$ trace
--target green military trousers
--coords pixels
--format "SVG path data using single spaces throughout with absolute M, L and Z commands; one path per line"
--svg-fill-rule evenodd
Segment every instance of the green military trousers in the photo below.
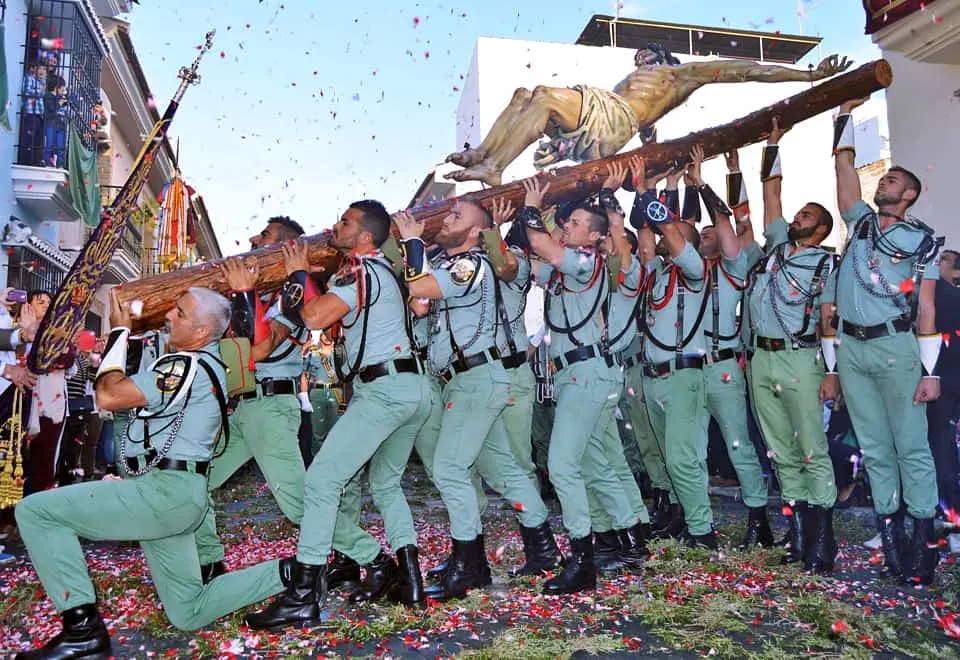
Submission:
M 630 527 L 637 522 L 649 523 L 649 515 L 640 490 L 625 455 L 624 444 L 618 431 L 618 426 L 614 418 L 603 432 L 603 446 L 609 469 L 617 479 L 629 504 L 630 517 L 629 524 L 624 525 L 622 520 L 618 523 L 608 511 L 615 510 L 619 503 L 618 499 L 609 498 L 595 480 L 596 475 L 591 462 L 588 458 L 584 463 L 584 474 L 591 520 L 592 532 L 602 532 Z
M 207 483 L 203 477 L 190 472 L 154 470 L 141 477 L 80 483 L 31 495 L 16 505 L 16 516 L 19 530 L 37 573 L 58 612 L 97 602 L 96 593 L 87 568 L 79 537 L 97 541 L 139 541 L 165 613 L 172 625 L 184 630 L 198 629 L 233 611 L 283 591 L 277 559 L 222 575 L 205 586 L 202 582 L 194 533 L 208 505 Z
M 605 444 L 605 434 L 610 425 L 616 434 L 614 417 L 617 401 L 623 388 L 622 374 L 618 368 L 609 368 L 601 358 L 590 358 L 565 367 L 555 375 L 556 408 L 548 455 L 548 474 L 561 506 L 564 524 L 571 538 L 584 538 L 591 533 L 591 517 L 587 491 L 589 482 L 603 507 L 612 518 L 614 526 L 619 529 L 631 527 L 637 520 L 622 484 L 610 465 Z
M 507 370 L 510 380 L 510 396 L 502 414 L 503 426 L 511 452 L 518 467 L 535 488 L 540 489 L 533 460 L 532 436 L 533 404 L 535 389 L 535 378 L 529 363 L 525 362 L 516 368 Z
M 703 366 L 707 411 L 718 423 L 732 464 L 739 480 L 742 498 L 745 505 L 752 508 L 765 507 L 768 501 L 767 488 L 758 456 L 748 433 L 746 401 L 746 381 L 737 359 L 732 358 Z
M 938 493 L 935 470 L 927 433 L 926 403 L 914 404 L 913 399 L 922 374 L 917 340 L 914 334 L 907 331 L 869 340 L 860 340 L 847 335 L 838 334 L 838 373 L 856 435 L 864 456 L 864 465 L 869 475 L 875 510 L 882 515 L 894 514 L 900 507 L 901 496 L 911 516 L 922 519 L 933 517 L 938 503 Z
M 683 509 L 688 530 L 691 535 L 700 536 L 712 533 L 712 514 L 709 497 L 709 485 L 707 465 L 708 426 L 709 416 L 706 409 L 703 370 L 690 368 L 677 370 L 658 378 L 645 377 L 643 383 L 645 402 L 652 428 L 662 454 L 676 496 Z
M 652 487 L 670 493 L 670 502 L 678 503 L 666 467 L 664 454 L 653 431 L 645 402 L 642 365 L 638 365 L 626 369 L 626 398 L 628 405 L 632 429 L 644 468 L 650 478 Z
M 433 479 L 448 510 L 452 539 L 469 542 L 482 532 L 481 511 L 477 496 L 477 473 L 515 507 L 521 526 L 537 527 L 547 519 L 548 513 L 534 483 L 518 465 L 510 446 L 502 414 L 511 399 L 509 372 L 488 363 L 455 375 L 442 389 L 443 400 L 439 432 L 433 458 Z
M 299 402 L 295 395 L 259 396 L 255 399 L 242 400 L 229 418 L 230 440 L 223 454 L 213 459 L 208 476 L 209 489 L 213 491 L 219 488 L 241 467 L 252 458 L 257 462 L 280 509 L 291 522 L 300 523 L 303 514 L 304 464 L 299 448 L 298 434 L 301 420 Z M 204 520 L 197 532 L 197 541 L 201 564 L 208 564 L 224 560 L 224 549 L 217 536 L 215 512 L 211 496 Z
M 827 508 L 834 506 L 837 494 L 833 469 L 823 425 L 823 406 L 818 393 L 824 376 L 824 370 L 816 348 L 802 348 L 794 350 L 789 349 L 779 351 L 755 350 L 750 361 L 750 394 L 758 425 L 769 451 L 772 464 L 776 466 L 783 500 L 789 503 L 799 501 Z
M 372 498 L 383 518 L 387 538 L 393 552 L 408 545 L 416 545 L 417 541 L 411 513 L 401 486 L 401 480 L 417 435 L 428 416 L 433 402 L 428 377 L 410 373 L 398 373 L 381 377 L 367 383 L 356 382 L 351 401 L 346 411 L 331 431 L 305 476 L 304 511 L 297 554 L 300 563 L 325 566 L 338 525 L 355 525 L 343 515 L 338 516 L 343 491 L 369 460 L 369 482 Z M 357 527 L 354 534 L 367 534 Z
M 317 454 L 329 432 L 339 417 L 338 410 L 339 404 L 336 397 L 335 390 L 331 388 L 312 386 L 309 393 L 309 398 L 313 411 L 310 416 L 312 433 L 311 453 L 313 457 Z
M 555 404 L 553 400 L 549 399 L 542 402 L 536 400 L 536 395 L 533 402 L 532 419 L 532 445 L 535 467 L 544 474 L 548 474 L 548 461 L 549 443 L 555 416 Z
M 638 443 L 633 431 L 633 425 L 626 393 L 626 387 L 617 404 L 619 415 L 616 420 L 617 429 L 621 440 L 622 448 L 627 464 L 635 476 L 646 473 Z

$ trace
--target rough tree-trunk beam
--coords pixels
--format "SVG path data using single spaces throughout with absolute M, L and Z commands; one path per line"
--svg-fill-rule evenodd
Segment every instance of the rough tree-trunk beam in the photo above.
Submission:
M 778 117 L 782 127 L 786 128 L 838 106 L 845 101 L 867 96 L 892 84 L 892 69 L 886 60 L 876 60 L 814 86 L 789 98 L 729 123 L 702 130 L 684 137 L 661 143 L 649 144 L 635 150 L 577 165 L 555 169 L 542 175 L 549 178 L 551 185 L 545 199 L 547 205 L 584 197 L 598 191 L 613 162 L 626 163 L 634 155 L 643 156 L 650 175 L 667 170 L 673 162 L 686 158 L 694 145 L 701 144 L 708 158 L 766 139 L 774 117 Z M 220 273 L 208 263 L 121 285 L 119 291 L 121 302 L 140 300 L 144 302 L 144 315 L 134 323 L 137 330 L 161 327 L 165 314 L 190 286 L 207 286 L 226 293 L 227 288 Z M 425 223 L 424 237 L 428 242 L 439 230 L 442 220 L 457 201 L 466 200 L 478 202 L 488 207 L 499 197 L 520 206 L 525 194 L 520 181 L 413 208 L 413 215 Z M 243 256 L 247 259 L 256 259 L 260 266 L 259 290 L 265 292 L 278 289 L 285 276 L 279 246 L 252 251 Z M 338 269 L 340 254 L 327 246 L 328 234 L 322 233 L 307 238 L 311 262 L 331 273 Z

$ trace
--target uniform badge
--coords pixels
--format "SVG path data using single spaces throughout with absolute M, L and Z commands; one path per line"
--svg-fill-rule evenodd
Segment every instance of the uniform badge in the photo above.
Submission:
M 341 271 L 340 271 L 335 275 L 333 285 L 340 287 L 352 285 L 356 282 L 357 278 L 356 269 L 352 267 Z
M 477 269 L 477 265 L 476 261 L 470 258 L 462 258 L 453 263 L 450 269 L 451 277 L 454 283 L 463 286 L 469 284 L 473 279 Z
M 179 388 L 184 378 L 186 369 L 186 362 L 182 360 L 167 360 L 157 366 L 156 385 L 159 391 L 166 393 L 174 392 Z
M 646 208 L 646 214 L 650 220 L 656 223 L 664 222 L 668 217 L 669 213 L 667 207 L 662 203 L 658 201 L 650 201 Z

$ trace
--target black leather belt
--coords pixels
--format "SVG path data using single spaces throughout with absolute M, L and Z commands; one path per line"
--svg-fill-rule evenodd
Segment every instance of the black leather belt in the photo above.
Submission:
M 841 329 L 844 334 L 862 340 L 868 340 L 887 336 L 891 334 L 890 325 L 895 333 L 907 332 L 912 330 L 912 323 L 909 319 L 898 318 L 887 323 L 871 326 L 863 326 L 851 323 L 845 320 L 840 320 Z
M 621 353 L 621 359 L 622 363 L 625 368 L 629 369 L 637 365 L 642 364 L 642 353 L 638 353 L 632 356 L 623 356 Z
M 191 472 L 204 476 L 208 473 L 209 461 L 190 461 L 175 459 L 165 458 L 160 460 L 156 466 L 157 470 L 167 470 Z M 128 457 L 126 461 L 128 469 L 134 472 L 141 469 L 141 458 L 146 459 L 144 465 L 149 463 L 152 458 L 149 454 L 141 457 Z
M 645 364 L 643 367 L 644 376 L 651 378 L 658 378 L 679 370 L 686 369 L 702 369 L 704 361 L 704 359 L 699 357 L 681 357 L 670 361 L 653 364 Z
M 363 383 L 368 383 L 378 378 L 386 376 L 392 373 L 422 373 L 422 369 L 419 362 L 416 358 L 403 358 L 370 365 L 360 369 L 357 375 Z M 395 369 L 391 372 L 390 367 L 391 363 Z
M 578 362 L 593 358 L 602 357 L 609 368 L 622 362 L 618 356 L 603 353 L 594 345 L 577 348 L 567 352 L 560 357 L 552 359 L 552 363 L 557 373 L 564 368 Z
M 793 342 L 784 338 L 772 338 L 760 336 L 755 336 L 755 342 L 756 348 L 772 352 L 795 348 Z M 812 334 L 802 336 L 797 339 L 798 344 L 797 348 L 813 347 L 817 345 L 818 339 L 816 334 Z
M 733 349 L 728 348 L 728 349 L 719 350 L 714 356 L 711 352 L 711 358 L 713 362 L 719 362 L 724 361 L 730 359 L 736 359 L 738 356 L 737 352 Z
M 257 390 L 239 395 L 240 399 L 245 400 L 257 398 L 259 392 L 261 396 L 266 397 L 285 394 L 296 394 L 298 389 L 295 381 L 291 379 L 277 379 L 265 378 L 257 383 Z
M 523 352 L 518 352 L 503 358 L 501 361 L 505 369 L 513 369 L 519 367 L 527 361 L 527 355 Z
M 454 375 L 465 372 L 475 367 L 480 366 L 489 362 L 500 360 L 499 350 L 494 347 L 479 353 L 464 357 L 454 362 L 448 367 L 440 371 L 437 375 L 443 383 L 449 382 Z

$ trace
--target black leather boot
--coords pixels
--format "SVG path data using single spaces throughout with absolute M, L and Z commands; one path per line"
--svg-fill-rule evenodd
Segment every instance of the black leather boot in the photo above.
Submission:
M 327 577 L 327 565 L 310 565 L 301 563 L 295 559 L 290 566 L 289 583 L 284 591 L 264 610 L 246 615 L 245 620 L 246 624 L 255 630 L 274 630 L 292 626 L 307 626 L 322 621 L 322 609 L 328 596 Z M 281 562 L 280 569 L 283 580 L 284 566 Z
M 441 581 L 448 565 L 452 553 L 439 564 L 431 568 L 427 571 L 426 578 L 428 581 L 435 582 Z
M 619 559 L 620 543 L 616 530 L 611 530 L 604 532 L 593 532 L 593 547 L 594 561 L 597 572 L 604 576 L 612 576 L 620 573 L 625 568 Z
M 806 502 L 797 502 L 790 507 L 791 515 L 787 518 L 790 528 L 787 537 L 788 541 L 785 545 L 786 553 L 780 563 L 785 564 L 803 562 L 811 532 L 809 526 L 810 512 Z
M 470 589 L 485 586 L 482 575 L 481 556 L 482 552 L 480 536 L 470 541 L 459 541 L 453 538 L 453 554 L 443 577 L 439 590 L 428 590 L 427 595 L 439 601 L 447 600 L 464 597 Z
M 420 569 L 417 546 L 409 545 L 400 549 L 396 555 L 398 567 L 398 577 L 393 583 L 387 594 L 388 599 L 393 602 L 402 604 L 407 607 L 419 609 L 425 607 L 426 597 L 424 590 L 423 580 Z
M 355 603 L 380 600 L 399 578 L 398 568 L 392 557 L 381 550 L 377 557 L 369 564 L 365 566 L 366 571 L 364 579 L 356 589 L 349 596 L 350 602 Z
M 826 508 L 819 506 L 810 506 L 811 520 L 809 528 L 811 541 L 808 545 L 807 552 L 804 558 L 804 569 L 816 573 L 824 573 L 833 571 L 837 552 L 837 545 L 834 537 L 833 522 L 833 508 Z
M 684 535 L 685 523 L 682 506 L 678 503 L 674 504 L 669 504 L 669 517 L 666 526 L 653 534 L 654 538 L 665 539 L 670 538 L 679 539 Z
M 760 545 L 766 548 L 772 547 L 774 543 L 772 532 L 770 528 L 767 516 L 767 508 L 763 506 L 761 507 L 749 507 L 748 523 L 745 536 L 738 549 L 747 549 L 755 545 Z
M 484 536 L 481 532 L 477 538 L 479 545 L 478 561 L 479 579 L 478 587 L 484 587 L 492 584 L 492 576 L 486 553 Z
M 546 581 L 543 588 L 543 593 L 547 595 L 554 595 L 574 593 L 596 589 L 596 568 L 594 562 L 592 535 L 588 534 L 584 537 L 570 540 L 571 554 L 567 559 L 560 574 Z
M 900 578 L 904 576 L 905 563 L 908 558 L 908 542 L 904 525 L 904 514 L 902 510 L 888 516 L 876 515 L 877 527 L 883 544 L 884 560 L 883 574 L 887 576 Z
M 61 613 L 62 623 L 62 631 L 41 648 L 17 654 L 15 658 L 19 660 L 65 660 L 73 658 L 96 658 L 105 660 L 112 656 L 110 637 L 105 625 L 94 604 L 84 604 Z
M 627 571 L 634 574 L 642 574 L 645 562 L 650 553 L 646 546 L 646 542 L 649 535 L 649 525 L 644 523 L 637 523 L 632 528 L 616 531 L 620 546 L 617 558 Z
M 540 526 L 533 528 L 528 528 L 521 525 L 520 529 L 524 547 L 525 562 L 523 566 L 510 571 L 511 577 L 526 575 L 537 575 L 546 571 L 552 571 L 558 567 L 560 553 L 548 521 L 544 521 Z
M 328 585 L 328 589 L 333 590 L 341 587 L 346 590 L 352 591 L 356 589 L 360 583 L 361 577 L 360 565 L 354 560 L 339 551 L 333 550 L 333 560 L 328 564 L 328 574 L 327 579 Z
M 718 548 L 716 534 L 712 531 L 702 535 L 698 535 L 686 534 L 685 541 L 688 547 L 693 548 L 698 548 L 712 550 L 717 550 Z
M 933 517 L 924 519 L 914 519 L 913 534 L 909 549 L 909 559 L 906 566 L 904 576 L 906 582 L 911 585 L 928 585 L 933 583 L 935 575 L 935 570 L 939 560 L 939 544 L 935 533 Z
M 670 515 L 669 492 L 661 489 L 654 489 L 652 507 L 649 513 L 650 517 L 650 527 L 652 531 L 659 531 L 666 527 L 669 521 Z
M 213 563 L 201 565 L 201 577 L 203 584 L 208 584 L 217 577 L 226 573 L 226 570 L 223 561 L 218 561 Z

